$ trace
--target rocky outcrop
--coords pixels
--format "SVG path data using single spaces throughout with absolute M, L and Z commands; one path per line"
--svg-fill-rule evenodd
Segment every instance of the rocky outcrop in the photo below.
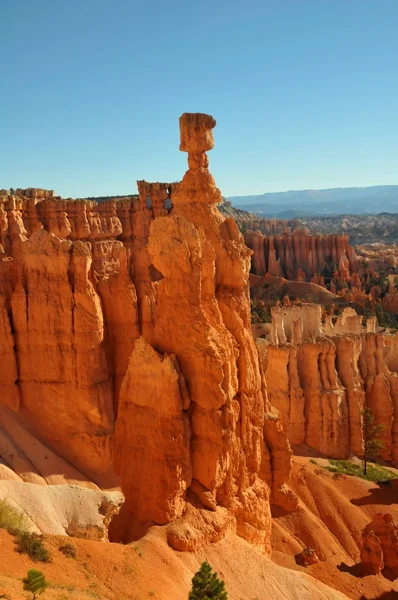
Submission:
M 52 192 L 29 189 L 0 199 L 0 234 L 3 252 L 0 256 L 0 351 L 2 355 L 0 370 L 1 403 L 17 411 L 21 424 L 101 486 L 113 485 L 116 481 L 112 466 L 113 429 L 119 390 L 135 340 L 139 336 L 136 291 L 130 275 L 131 262 L 128 248 L 114 237 L 121 235 L 122 225 L 116 214 L 116 202 L 107 202 L 100 205 L 91 201 L 66 201 L 55 197 Z
M 378 574 L 386 567 L 394 577 L 398 577 L 398 527 L 395 523 L 391 514 L 387 513 L 377 513 L 369 524 L 364 529 L 362 535 L 361 563 L 367 572 L 371 574 Z
M 267 399 L 256 347 L 250 331 L 250 309 L 247 281 L 250 268 L 250 254 L 234 221 L 223 218 L 216 207 L 220 194 L 208 169 L 208 161 L 205 151 L 213 147 L 211 131 L 216 122 L 209 116 L 187 114 L 180 118 L 181 149 L 188 152 L 189 169 L 173 193 L 173 215 L 155 219 L 151 224 L 147 250 L 152 265 L 158 275 L 153 287 L 152 317 L 142 340 L 136 344 L 122 388 L 116 432 L 116 465 L 127 501 L 113 525 L 114 536 L 130 539 L 147 524 L 176 521 L 169 533 L 169 541 L 175 548 L 192 550 L 210 539 L 214 540 L 228 528 L 233 526 L 244 538 L 268 548 L 270 520 L 269 501 L 295 506 L 295 498 L 284 488 L 290 465 L 290 448 Z M 159 431 L 153 449 L 147 448 L 144 456 L 141 451 L 143 432 L 152 429 Z M 168 403 L 158 406 L 167 389 Z M 132 431 L 138 418 L 141 425 L 136 432 Z M 136 479 L 137 472 L 144 474 Z M 141 382 L 137 385 L 137 373 Z
M 347 279 L 358 267 L 358 260 L 354 250 L 349 243 L 348 236 L 342 235 L 314 235 L 304 228 L 294 229 L 293 233 L 287 232 L 277 235 L 264 236 L 260 231 L 247 230 L 245 234 L 245 240 L 247 244 L 253 251 L 253 261 L 252 270 L 257 275 L 264 275 L 268 273 L 274 276 L 281 276 L 291 280 L 310 280 L 314 276 L 325 275 L 330 271 L 337 270 L 340 276 Z
M 31 437 L 75 467 L 75 472 L 103 487 L 117 484 L 113 463 L 127 501 L 110 528 L 112 539 L 130 540 L 140 535 L 151 524 L 170 524 L 168 539 L 175 548 L 192 550 L 223 536 L 231 527 L 243 537 L 269 551 L 270 502 L 292 511 L 297 500 L 286 486 L 290 468 L 290 447 L 276 412 L 270 404 L 256 346 L 251 333 L 248 282 L 251 255 L 234 220 L 224 218 L 216 207 L 222 198 L 209 171 L 206 151 L 212 148 L 214 119 L 208 115 L 184 114 L 180 119 L 181 150 L 188 152 L 188 170 L 180 184 L 138 182 L 138 196 L 100 200 L 64 200 L 47 191 L 30 189 L 0 196 L 0 382 L 2 411 L 15 411 L 11 437 L 0 444 L 0 454 L 7 463 L 7 448 L 28 448 Z M 43 484 L 43 465 L 36 466 L 21 452 L 19 462 L 21 474 L 27 466 L 35 482 Z
M 358 456 L 363 455 L 362 411 L 365 406 L 369 407 L 375 416 L 376 422 L 384 427 L 380 435 L 383 446 L 380 455 L 383 459 L 398 464 L 398 406 L 397 401 L 398 379 L 396 355 L 396 336 L 383 333 L 363 333 L 359 335 L 347 334 L 328 337 L 323 335 L 316 340 L 303 342 L 297 346 L 289 343 L 275 345 L 260 339 L 258 343 L 271 403 L 279 410 L 282 423 L 286 428 L 290 442 L 299 445 L 304 443 L 325 455 L 336 458 L 346 458 L 352 453 Z
M 317 563 L 319 559 L 314 549 L 309 547 L 305 547 L 300 553 L 295 556 L 297 564 L 307 567 Z
M 25 515 L 27 529 L 32 532 L 46 534 L 60 535 L 106 542 L 108 538 L 108 531 L 107 524 L 114 513 L 118 511 L 123 501 L 123 495 L 117 491 L 110 491 L 104 492 L 100 490 L 86 489 L 76 485 L 60 485 L 44 486 L 33 483 L 25 483 L 18 481 L 2 481 L 0 488 L 0 500 L 10 504 L 20 513 Z
M 127 372 L 122 385 L 116 429 L 117 441 L 115 455 L 115 463 L 121 475 L 123 490 L 128 501 L 124 507 L 123 522 L 127 522 L 132 537 L 138 537 L 140 533 L 139 524 L 151 523 L 165 524 L 180 516 L 184 508 L 186 491 L 192 480 L 192 471 L 190 453 L 190 443 L 191 435 L 189 419 L 186 413 L 189 407 L 190 400 L 175 356 L 161 355 L 142 338 L 138 338 L 130 359 Z M 128 535 L 123 530 L 120 534 L 123 539 L 127 539 Z
M 364 532 L 362 536 L 361 559 L 361 563 L 367 573 L 374 575 L 380 574 L 384 568 L 383 551 L 381 545 L 380 540 L 376 535 L 373 530 L 366 532 Z
M 278 291 L 277 279 L 289 281 L 291 289 L 295 281 L 295 295 L 289 298 L 306 300 L 311 292 L 313 301 L 319 294 L 309 288 L 310 284 L 315 284 L 323 287 L 339 297 L 339 304 L 354 303 L 363 310 L 375 314 L 376 308 L 380 323 L 384 326 L 396 328 L 396 316 L 398 304 L 398 295 L 395 285 L 397 269 L 397 247 L 383 244 L 370 244 L 368 248 L 351 246 L 348 235 L 320 234 L 297 224 L 291 232 L 290 221 L 285 222 L 285 231 L 279 227 L 280 232 L 273 233 L 274 229 L 268 219 L 244 220 L 238 212 L 235 216 L 245 236 L 246 243 L 253 251 L 251 273 L 255 276 L 268 278 L 269 289 L 268 293 L 270 304 L 274 304 Z M 289 293 L 287 285 L 283 293 Z M 317 223 L 322 231 L 321 223 Z

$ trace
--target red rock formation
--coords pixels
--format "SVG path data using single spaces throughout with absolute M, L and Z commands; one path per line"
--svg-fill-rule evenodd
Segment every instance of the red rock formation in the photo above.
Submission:
M 185 504 L 184 500 L 186 491 L 192 480 L 192 471 L 190 455 L 190 442 L 191 434 L 189 420 L 186 412 L 189 407 L 190 400 L 176 360 L 173 355 L 159 355 L 143 338 L 139 338 L 131 355 L 127 372 L 122 385 L 116 429 L 117 442 L 114 462 L 119 466 L 124 492 L 129 502 L 124 507 L 123 519 L 131 522 L 131 535 L 136 538 L 140 532 L 135 523 L 151 523 L 166 524 L 182 514 Z M 131 502 L 133 509 L 130 516 L 128 510 Z M 121 538 L 129 539 L 124 531 Z
M 336 345 L 331 341 L 327 340 L 309 344 L 304 343 L 300 346 L 297 356 L 298 371 L 305 400 L 304 412 L 306 417 L 306 443 L 322 453 L 341 458 L 347 456 L 349 451 L 349 432 L 347 400 L 336 370 Z
M 270 501 L 291 511 L 297 502 L 286 486 L 290 468 L 290 448 L 278 418 L 269 401 L 256 346 L 251 333 L 248 282 L 251 255 L 233 219 L 224 219 L 216 205 L 222 198 L 208 169 L 206 151 L 212 148 L 214 120 L 211 116 L 186 114 L 181 117 L 181 149 L 188 152 L 188 170 L 180 184 L 138 182 L 139 196 L 113 200 L 64 200 L 42 190 L 17 190 L 16 196 L 0 195 L 0 402 L 15 411 L 15 431 L 25 428 L 101 486 L 114 484 L 113 460 L 126 496 L 125 506 L 111 527 L 113 538 L 128 540 L 137 536 L 149 524 L 172 523 L 167 538 L 178 549 L 192 549 L 223 536 L 229 527 L 269 552 Z
M 268 275 L 276 277 L 285 277 L 291 281 L 316 283 L 339 295 L 346 302 L 356 302 L 363 310 L 368 309 L 375 313 L 376 305 L 380 305 L 384 310 L 394 314 L 398 311 L 398 294 L 394 286 L 395 277 L 398 261 L 396 247 L 388 248 L 381 244 L 372 244 L 370 249 L 363 247 L 357 247 L 358 253 L 350 246 L 347 235 L 313 235 L 306 228 L 300 227 L 291 232 L 286 230 L 276 235 L 266 235 L 258 230 L 248 229 L 244 227 L 246 243 L 253 251 L 251 272 L 259 276 Z M 257 225 L 265 232 L 272 231 L 273 227 L 268 227 L 268 220 L 253 219 L 252 224 Z M 238 213 L 235 218 L 242 224 Z M 386 275 L 389 279 L 387 292 Z
M 4 296 L 0 296 L 0 393 L 1 403 L 14 410 L 18 410 L 20 406 L 20 390 L 17 383 L 18 375 L 16 355 L 14 350 L 15 344 L 15 339 L 11 330 L 10 319 L 5 304 Z
M 186 114 L 181 119 L 181 148 L 188 151 L 189 170 L 173 193 L 173 215 L 156 219 L 150 229 L 148 252 L 153 265 L 161 277 L 155 284 L 155 302 L 152 308 L 152 325 L 144 336 L 166 358 L 156 358 L 155 363 L 175 354 L 185 392 L 185 401 L 175 392 L 174 407 L 180 406 L 179 422 L 170 422 L 174 438 L 182 444 L 177 451 L 181 456 L 163 467 L 163 478 L 158 485 L 149 477 L 147 483 L 140 481 L 139 489 L 130 493 L 131 474 L 142 468 L 143 462 L 139 452 L 125 452 L 126 432 L 138 409 L 149 422 L 152 418 L 151 399 L 143 400 L 144 391 L 133 382 L 123 383 L 116 434 L 116 464 L 126 496 L 125 506 L 115 527 L 128 538 L 145 523 L 162 523 L 171 521 L 180 515 L 185 501 L 193 494 L 204 508 L 211 509 L 214 514 L 187 507 L 184 521 L 175 523 L 169 535 L 169 541 L 177 548 L 193 549 L 213 537 L 220 528 L 223 532 L 232 514 L 239 535 L 268 548 L 270 519 L 268 502 L 271 492 L 274 502 L 295 506 L 295 500 L 284 488 L 290 464 L 290 450 L 266 397 L 257 352 L 250 330 L 249 300 L 247 283 L 250 266 L 250 255 L 233 219 L 223 219 L 215 205 L 221 197 L 208 170 L 208 161 L 205 151 L 213 146 L 211 130 L 215 123 L 211 116 Z M 163 379 L 153 384 L 159 389 L 170 387 L 169 378 L 176 380 L 177 369 L 172 375 L 169 368 Z M 128 373 L 146 368 L 134 350 Z M 163 485 L 168 491 L 166 496 L 174 499 L 162 507 L 155 506 Z M 188 410 L 191 423 L 184 428 L 186 440 L 182 434 L 183 410 Z M 156 392 L 150 385 L 147 392 L 152 398 Z M 176 479 L 174 475 L 177 466 L 181 476 Z M 147 363 L 146 355 L 140 358 Z
M 380 438 L 384 446 L 379 455 L 386 460 L 398 464 L 398 386 L 396 336 L 370 333 L 355 335 L 349 333 L 302 343 L 297 346 L 286 344 L 273 345 L 260 340 L 259 347 L 271 402 L 279 410 L 281 419 L 287 431 L 291 444 L 305 444 L 330 457 L 345 458 L 352 453 L 362 457 L 363 449 L 362 418 L 361 411 L 367 405 L 374 413 L 377 423 L 384 426 Z
M 390 570 L 395 577 L 398 577 L 398 527 L 394 522 L 392 515 L 388 513 L 377 513 L 363 531 L 361 557 L 361 561 L 365 568 L 369 573 L 376 574 L 381 572 L 384 567 Z
M 398 460 L 398 442 L 397 433 L 393 430 L 394 415 L 397 415 L 398 403 L 398 398 L 396 394 L 398 388 L 395 384 L 396 374 L 392 374 L 389 370 L 385 362 L 384 352 L 385 346 L 385 336 L 382 334 L 367 334 L 363 341 L 362 351 L 359 360 L 360 369 L 366 392 L 366 401 L 368 406 L 372 411 L 378 423 L 384 426 L 380 436 L 384 446 L 379 454 L 386 460 Z
M 362 564 L 367 573 L 375 575 L 380 574 L 384 568 L 383 552 L 379 538 L 375 534 L 373 530 L 368 531 L 370 532 L 364 532 L 362 536 L 361 559 Z
M 297 229 L 292 233 L 286 232 L 282 234 L 265 236 L 259 231 L 248 230 L 245 235 L 245 240 L 248 246 L 253 250 L 252 271 L 259 276 L 268 273 L 275 276 L 281 276 L 299 281 L 305 276 L 309 282 L 313 277 L 319 278 L 326 266 L 330 268 L 334 265 L 338 272 L 337 274 L 345 280 L 349 280 L 358 267 L 358 259 L 353 248 L 349 245 L 348 237 L 343 235 L 339 236 L 334 234 L 327 236 L 311 235 L 306 229 Z
M 90 243 L 77 241 L 72 247 L 71 242 L 60 238 L 42 229 L 34 233 L 21 246 L 20 270 L 19 278 L 11 298 L 13 327 L 15 334 L 19 387 L 21 391 L 23 410 L 42 439 L 50 443 L 74 464 L 95 478 L 95 474 L 104 474 L 110 470 L 111 456 L 110 440 L 113 428 L 113 414 L 111 390 L 104 343 L 104 324 L 100 301 L 89 278 L 92 259 Z
M 394 285 L 390 285 L 388 293 L 386 295 L 383 300 L 383 305 L 385 309 L 394 313 L 398 313 L 398 292 Z
M 362 456 L 363 450 L 362 417 L 361 412 L 365 405 L 366 394 L 361 375 L 359 365 L 359 358 L 362 348 L 362 341 L 361 337 L 350 335 L 342 335 L 334 338 L 333 340 L 336 346 L 336 368 L 342 385 L 345 389 L 348 411 L 349 435 L 349 450 L 357 456 Z

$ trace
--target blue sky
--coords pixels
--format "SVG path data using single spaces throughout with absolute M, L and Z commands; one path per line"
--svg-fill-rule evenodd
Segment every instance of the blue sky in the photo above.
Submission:
M 135 193 L 137 178 L 153 181 L 179 181 L 186 169 L 186 154 L 179 152 L 178 117 L 184 112 L 208 112 L 216 118 L 215 149 L 209 154 L 211 171 L 225 196 L 295 189 L 398 184 L 398 0 L 218 0 L 186 1 L 82 0 L 3 0 L 0 4 L 0 187 L 47 187 L 66 197 Z

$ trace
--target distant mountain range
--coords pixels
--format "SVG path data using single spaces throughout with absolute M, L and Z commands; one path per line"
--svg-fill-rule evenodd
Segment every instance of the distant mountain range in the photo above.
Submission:
M 265 217 L 284 219 L 291 219 L 306 216 L 323 216 L 347 214 L 376 214 L 384 212 L 393 213 L 398 213 L 398 185 L 326 189 L 318 190 L 295 190 L 283 192 L 265 193 L 261 195 L 241 196 L 234 196 L 226 198 L 235 206 Z

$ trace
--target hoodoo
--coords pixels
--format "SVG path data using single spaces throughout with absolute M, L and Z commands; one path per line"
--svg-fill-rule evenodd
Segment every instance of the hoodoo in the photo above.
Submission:
M 181 183 L 174 186 L 172 214 L 154 219 L 150 226 L 148 249 L 152 270 L 156 275 L 152 281 L 152 297 L 147 297 L 151 318 L 144 335 L 135 346 L 121 390 L 115 442 L 115 466 L 120 475 L 126 502 L 113 525 L 114 535 L 124 540 L 136 536 L 145 525 L 175 522 L 169 531 L 169 541 L 175 548 L 192 550 L 204 543 L 218 539 L 229 528 L 236 529 L 239 534 L 269 550 L 270 520 L 270 502 L 282 503 L 288 508 L 295 508 L 295 497 L 284 487 L 290 469 L 290 448 L 269 403 L 256 348 L 250 329 L 250 302 L 247 282 L 250 269 L 250 254 L 234 221 L 223 217 L 216 206 L 222 197 L 209 171 L 206 151 L 213 147 L 212 129 L 215 125 L 214 118 L 203 114 L 184 114 L 180 120 L 181 141 L 180 149 L 188 152 L 188 169 Z M 152 430 L 158 432 L 153 444 L 144 445 Z

